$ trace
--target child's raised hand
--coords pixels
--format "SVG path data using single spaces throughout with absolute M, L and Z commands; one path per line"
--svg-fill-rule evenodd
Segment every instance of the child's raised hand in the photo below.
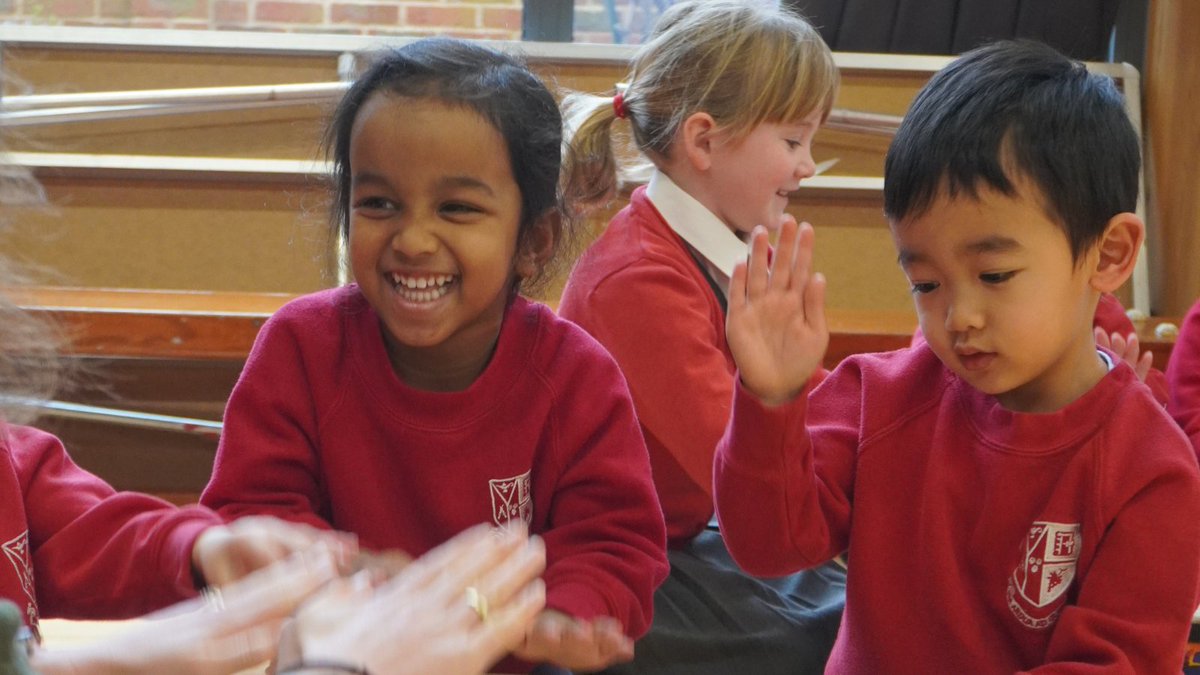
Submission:
M 778 245 L 771 261 L 766 229 L 759 227 L 752 233 L 749 260 L 736 265 L 731 281 L 727 326 L 727 339 L 744 387 L 768 404 L 782 404 L 799 394 L 822 361 L 829 338 L 824 312 L 825 278 L 811 272 L 814 235 L 813 228 L 807 222 L 799 225 L 788 216 L 781 227 Z
M 1101 327 L 1095 327 L 1094 332 L 1097 345 L 1111 350 L 1132 367 L 1140 381 L 1145 382 L 1153 361 L 1153 353 L 1148 350 L 1140 354 L 1140 346 L 1138 337 L 1136 333 L 1130 333 L 1127 337 L 1115 332 L 1110 335 Z
M 292 523 L 267 516 L 247 516 L 222 526 L 211 527 L 198 537 L 193 547 L 192 558 L 194 567 L 210 585 L 223 586 L 295 553 L 319 544 L 330 547 L 343 567 L 357 550 L 357 541 L 352 534 L 320 530 L 308 525 Z
M 581 621 L 560 612 L 552 610 L 543 610 L 536 618 L 526 635 L 524 644 L 513 653 L 517 656 L 531 662 L 548 662 L 575 671 L 595 671 L 614 664 L 628 661 L 633 658 L 633 640 L 626 636 L 619 621 L 610 617 L 597 617 L 590 621 Z

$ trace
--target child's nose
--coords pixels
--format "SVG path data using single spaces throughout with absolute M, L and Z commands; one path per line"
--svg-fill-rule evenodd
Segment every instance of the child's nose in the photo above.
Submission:
M 982 328 L 984 323 L 982 307 L 978 301 L 972 294 L 962 293 L 955 295 L 946 310 L 945 327 L 950 332 L 959 333 Z
M 796 176 L 798 180 L 803 180 L 812 177 L 816 171 L 816 166 L 810 150 L 806 147 L 801 151 L 799 160 L 796 167 Z
M 438 240 L 432 229 L 420 221 L 410 221 L 401 224 L 394 232 L 391 243 L 393 250 L 407 257 L 417 257 L 433 253 L 437 248 Z

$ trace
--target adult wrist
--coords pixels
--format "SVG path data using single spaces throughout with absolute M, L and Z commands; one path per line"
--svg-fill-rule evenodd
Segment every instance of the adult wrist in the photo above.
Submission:
M 316 659 L 303 659 L 296 663 L 277 671 L 277 675 L 371 675 L 365 665 L 338 660 Z

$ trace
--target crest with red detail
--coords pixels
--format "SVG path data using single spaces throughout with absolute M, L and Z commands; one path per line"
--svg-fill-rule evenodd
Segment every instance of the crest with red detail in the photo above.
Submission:
M 498 526 L 503 525 L 512 520 L 519 519 L 526 524 L 530 524 L 532 519 L 531 475 L 529 471 L 510 478 L 489 480 L 494 523 Z
M 36 600 L 33 570 L 29 551 L 28 530 L 1 545 L 5 555 L 14 568 L 15 573 L 26 596 L 28 601 L 25 609 L 26 621 L 35 633 L 38 629 L 39 617 Z
M 1074 578 L 1082 544 L 1081 526 L 1077 523 L 1034 522 L 1023 543 L 1023 555 L 1020 563 L 1009 578 L 1007 596 L 1010 609 L 1021 623 L 1031 628 L 1044 629 L 1054 625 L 1066 599 L 1065 595 Z

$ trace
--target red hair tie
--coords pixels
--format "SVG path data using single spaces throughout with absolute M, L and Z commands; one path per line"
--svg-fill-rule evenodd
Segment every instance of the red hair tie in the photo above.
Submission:
M 624 100 L 623 93 L 619 92 L 613 97 L 612 104 L 616 118 L 621 119 L 627 119 L 628 113 Z

